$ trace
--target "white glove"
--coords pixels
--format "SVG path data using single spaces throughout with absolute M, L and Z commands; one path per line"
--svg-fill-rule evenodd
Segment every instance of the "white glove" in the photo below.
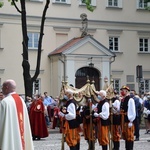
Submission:
M 128 123 L 128 128 L 131 128 L 133 125 L 133 123 L 131 122 Z
M 58 114 L 59 116 L 64 117 L 66 115 L 64 113 L 60 112 Z
M 95 112 L 94 115 L 94 117 L 99 117 L 99 114 Z
M 150 110 L 147 110 L 147 115 L 149 115 L 150 114 Z
M 117 113 L 117 109 L 113 107 L 112 110 L 115 115 Z

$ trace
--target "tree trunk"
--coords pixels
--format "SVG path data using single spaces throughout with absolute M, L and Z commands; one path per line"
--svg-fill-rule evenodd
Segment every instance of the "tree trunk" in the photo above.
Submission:
M 22 41 L 23 49 L 23 55 L 22 53 L 23 59 L 22 65 L 23 69 L 24 86 L 25 88 L 25 97 L 28 96 L 32 97 L 33 91 L 33 82 L 36 81 L 37 78 L 40 72 L 41 53 L 42 45 L 43 34 L 45 19 L 46 14 L 50 1 L 51 0 L 47 0 L 43 12 L 41 23 L 40 36 L 39 38 L 38 49 L 37 62 L 35 74 L 33 77 L 31 77 L 30 72 L 30 64 L 28 58 L 28 43 L 27 28 L 26 13 L 26 9 L 25 0 L 20 0 L 21 8 L 21 15 L 22 27 L 23 43 Z

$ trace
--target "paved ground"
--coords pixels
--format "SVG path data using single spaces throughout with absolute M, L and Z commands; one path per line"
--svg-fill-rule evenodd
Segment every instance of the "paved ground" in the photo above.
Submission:
M 58 130 L 59 129 L 52 129 L 48 132 L 50 132 L 49 137 L 45 138 L 46 139 L 42 139 L 39 141 L 34 141 L 34 144 L 35 150 L 61 150 L 61 135 Z M 138 141 L 134 142 L 134 150 L 150 150 L 150 142 L 147 142 L 148 139 L 150 139 L 150 134 L 145 134 L 145 129 L 141 129 L 140 132 L 140 141 Z M 82 136 L 81 137 L 81 146 L 80 150 L 87 150 L 88 146 L 86 142 Z M 124 142 L 125 141 L 121 140 L 121 146 L 120 150 L 125 150 L 124 146 Z M 101 150 L 101 148 L 97 142 L 95 145 L 95 150 Z M 69 148 L 66 144 L 65 142 L 65 150 L 69 150 Z

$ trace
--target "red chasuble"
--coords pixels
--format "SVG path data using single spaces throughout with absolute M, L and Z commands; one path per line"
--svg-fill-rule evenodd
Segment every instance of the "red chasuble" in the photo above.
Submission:
M 31 126 L 32 134 L 33 136 L 41 138 L 48 137 L 49 133 L 48 135 L 47 125 L 46 127 L 46 122 L 44 114 L 44 105 L 42 101 L 43 100 L 38 99 L 40 100 L 35 100 L 31 105 L 29 113 L 30 122 Z

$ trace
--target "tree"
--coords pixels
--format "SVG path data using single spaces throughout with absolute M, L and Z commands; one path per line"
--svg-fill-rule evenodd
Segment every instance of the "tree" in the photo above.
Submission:
M 37 78 L 40 72 L 41 53 L 42 47 L 42 43 L 44 32 L 43 34 L 44 29 L 44 25 L 46 17 L 46 13 L 49 6 L 50 0 L 46 0 L 46 3 L 43 12 L 41 20 L 40 34 L 39 39 L 38 46 L 38 50 L 37 61 L 35 74 L 31 78 L 30 71 L 30 65 L 28 57 L 28 42 L 27 27 L 26 7 L 26 3 L 25 0 L 20 0 L 20 9 L 17 4 L 18 0 L 12 0 L 11 3 L 21 15 L 22 30 L 23 42 L 22 40 L 23 51 L 22 55 L 23 59 L 22 63 L 23 71 L 24 84 L 25 90 L 25 96 L 29 96 L 32 97 L 33 86 L 33 82 L 36 81 Z
M 82 3 L 85 3 L 88 10 L 93 12 L 94 10 L 94 8 L 91 4 L 91 0 L 82 0 Z
M 2 2 L 0 2 L 0 8 L 5 4 Z
M 30 65 L 28 57 L 28 42 L 27 27 L 26 7 L 26 1 L 24 0 L 20 0 L 20 9 L 17 4 L 18 0 L 10 0 L 11 3 L 21 15 L 22 33 L 23 42 L 22 40 L 23 51 L 22 55 L 23 59 L 22 63 L 23 71 L 24 84 L 25 92 L 25 97 L 28 96 L 32 97 L 33 88 L 33 84 L 36 80 L 40 72 L 41 55 L 42 43 L 44 32 L 43 34 L 44 28 L 46 13 L 50 3 L 50 0 L 46 0 L 46 3 L 43 12 L 41 21 L 40 34 L 38 45 L 38 50 L 37 61 L 35 74 L 31 78 L 30 71 Z M 86 5 L 88 10 L 92 11 L 94 10 L 92 6 L 89 4 L 91 4 L 91 0 L 82 0 Z M 1 3 L 0 6 L 1 8 Z

